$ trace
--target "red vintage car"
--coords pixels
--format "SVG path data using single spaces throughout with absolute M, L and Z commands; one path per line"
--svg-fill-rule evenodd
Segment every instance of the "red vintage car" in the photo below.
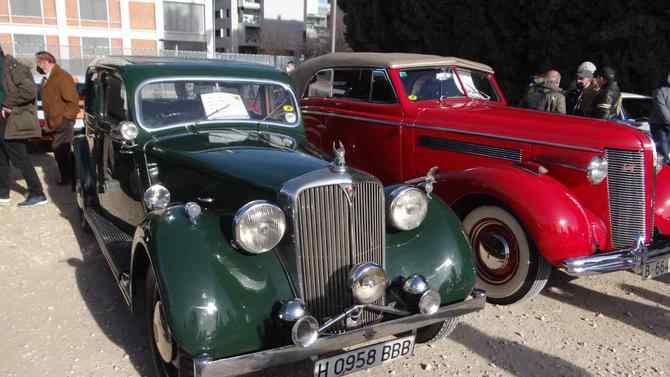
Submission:
M 488 293 L 491 303 L 509 304 L 534 296 L 545 286 L 553 266 L 577 276 L 621 270 L 637 270 L 647 279 L 669 272 L 670 250 L 665 236 L 670 236 L 670 172 L 658 159 L 653 142 L 648 135 L 632 127 L 612 122 L 537 112 L 510 107 L 495 79 L 493 69 L 487 65 L 456 58 L 412 54 L 336 53 L 309 60 L 296 69 L 293 77 L 300 94 L 307 139 L 315 152 L 329 155 L 335 141 L 341 141 L 346 149 L 347 159 L 353 166 L 376 175 L 386 183 L 411 180 L 426 173 L 435 166 L 439 168 L 435 190 L 459 215 L 472 243 L 480 284 Z

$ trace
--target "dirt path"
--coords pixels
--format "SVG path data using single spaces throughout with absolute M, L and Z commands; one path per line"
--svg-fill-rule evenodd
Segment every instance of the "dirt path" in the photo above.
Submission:
M 93 239 L 79 230 L 77 214 L 68 188 L 54 186 L 57 172 L 51 155 L 34 155 L 51 201 L 48 206 L 24 210 L 0 206 L 0 376 L 15 377 L 72 376 L 149 376 L 149 361 L 139 322 L 130 315 Z M 416 356 L 358 374 L 366 376 L 670 376 L 670 277 L 652 281 L 642 281 L 632 273 L 618 273 L 594 278 L 573 280 L 556 273 L 549 289 L 533 301 L 514 306 L 503 307 L 489 306 L 484 312 L 469 316 L 448 340 L 436 346 L 418 346 Z M 12 192 L 13 205 L 24 198 L 20 193 Z M 15 189 L 25 192 L 22 180 Z

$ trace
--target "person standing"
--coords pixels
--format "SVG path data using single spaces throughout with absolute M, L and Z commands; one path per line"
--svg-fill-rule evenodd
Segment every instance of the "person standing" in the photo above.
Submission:
M 611 120 L 616 116 L 620 108 L 621 92 L 616 77 L 615 70 L 609 67 L 605 67 L 599 70 L 594 74 L 595 82 L 599 89 L 599 91 L 594 100 L 593 110 L 591 116 L 595 118 Z
M 35 98 L 36 100 L 36 88 L 30 68 L 19 62 L 10 55 L 6 55 L 0 46 L 0 101 L 1 105 L 0 118 L 0 204 L 10 204 L 9 190 L 11 163 L 20 170 L 28 186 L 28 195 L 25 201 L 19 203 L 18 207 L 31 207 L 48 203 L 44 194 L 42 185 L 37 174 L 27 151 L 27 143 L 29 139 L 41 137 L 41 131 L 37 122 Z
M 653 97 L 653 106 L 649 121 L 652 135 L 656 144 L 657 150 L 665 162 L 670 161 L 670 147 L 668 143 L 670 140 L 670 72 L 666 78 L 654 92 Z
M 534 82 L 529 88 L 529 90 L 523 102 L 523 106 L 535 110 L 565 114 L 566 112 L 566 103 L 565 96 L 560 87 L 561 76 L 559 72 L 555 70 L 548 70 L 541 78 L 534 80 Z
M 36 54 L 37 71 L 45 76 L 42 86 L 42 102 L 48 130 L 53 133 L 52 149 L 59 168 L 60 176 L 59 185 L 71 185 L 73 180 L 73 159 L 71 153 L 71 145 L 77 113 L 79 112 L 79 98 L 72 76 L 58 65 L 54 56 L 46 51 L 41 51 Z
M 597 67 L 592 63 L 587 61 L 583 63 L 577 68 L 576 79 L 572 87 L 568 92 L 566 96 L 568 114 L 582 116 L 588 116 L 593 113 L 593 106 L 595 98 L 598 92 L 593 78 Z

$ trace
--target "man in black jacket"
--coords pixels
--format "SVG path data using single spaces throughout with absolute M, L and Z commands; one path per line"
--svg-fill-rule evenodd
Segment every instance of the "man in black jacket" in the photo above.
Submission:
M 10 168 L 10 162 L 20 170 L 27 183 L 29 194 L 26 200 L 17 206 L 22 207 L 31 207 L 47 203 L 42 186 L 27 152 L 27 140 L 41 136 L 41 131 L 37 122 L 35 101 L 36 95 L 36 86 L 33 80 L 30 68 L 20 63 L 10 55 L 5 55 L 0 47 L 0 101 L 1 105 L 0 116 L 0 205 L 6 205 L 10 203 L 9 190 Z
M 602 119 L 613 119 L 617 114 L 620 108 L 621 92 L 616 77 L 615 70 L 609 67 L 605 67 L 595 72 L 594 76 L 596 83 L 600 89 L 595 98 L 594 103 L 592 117 Z

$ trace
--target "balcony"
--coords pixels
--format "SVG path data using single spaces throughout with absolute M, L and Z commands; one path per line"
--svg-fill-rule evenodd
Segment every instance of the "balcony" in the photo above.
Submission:
M 261 8 L 261 4 L 260 0 L 255 1 L 253 0 L 243 0 L 241 3 L 240 8 L 245 9 L 256 10 L 260 10 Z

